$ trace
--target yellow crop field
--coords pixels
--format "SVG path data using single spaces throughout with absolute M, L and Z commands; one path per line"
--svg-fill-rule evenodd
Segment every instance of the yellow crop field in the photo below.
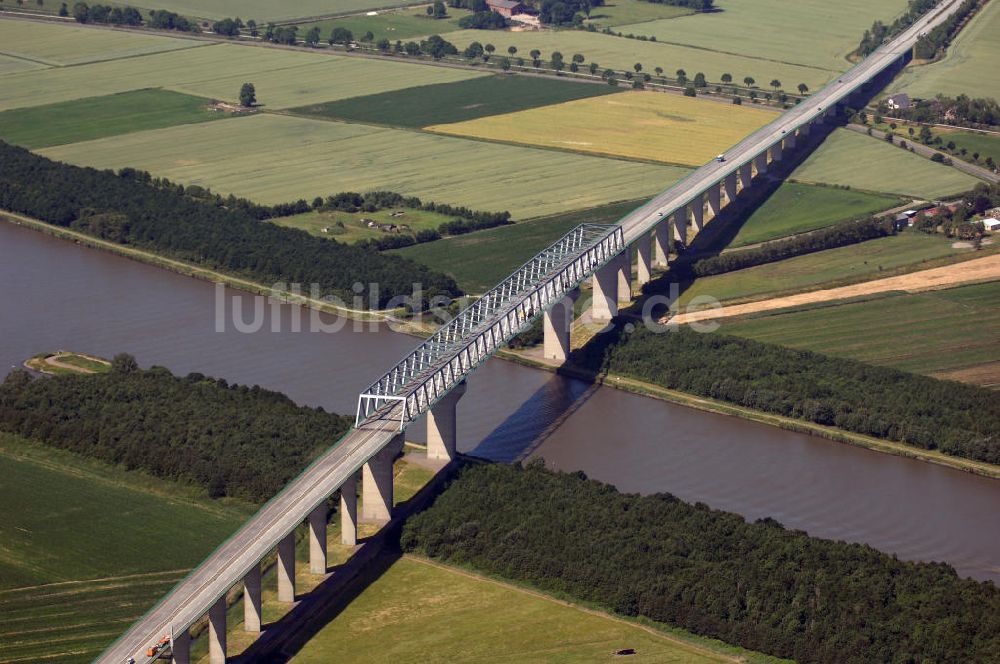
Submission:
M 75 25 L 33 22 L 11 19 L 0 19 L 0 54 L 51 66 L 66 66 L 190 48 L 204 45 L 199 41 L 126 31 L 96 30 Z
M 431 126 L 425 129 L 437 133 L 540 146 L 692 166 L 703 164 L 750 133 L 778 117 L 775 112 L 751 106 L 736 106 L 718 101 L 652 92 L 631 92 L 591 98 L 457 123 Z

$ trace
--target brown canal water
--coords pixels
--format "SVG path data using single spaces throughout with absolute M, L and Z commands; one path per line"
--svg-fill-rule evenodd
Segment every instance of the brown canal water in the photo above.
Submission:
M 552 468 L 579 470 L 628 492 L 666 492 L 755 519 L 768 516 L 817 536 L 866 543 L 906 559 L 949 562 L 963 575 L 1000 582 L 1000 481 L 728 417 L 694 410 L 492 359 L 470 378 L 468 392 L 459 405 L 460 449 L 501 461 L 528 455 L 543 456 Z M 251 296 L 210 284 L 6 223 L 0 223 L 0 275 L 4 288 L 0 320 L 0 374 L 38 352 L 68 349 L 109 357 L 119 352 L 132 352 L 143 366 L 162 365 L 179 374 L 195 371 L 284 392 L 298 402 L 353 414 L 358 393 L 418 341 L 368 323 L 359 331 L 350 320 L 336 333 L 291 331 L 293 317 L 308 331 L 311 312 L 285 305 L 263 307 L 263 330 L 253 333 L 237 332 L 231 318 L 236 298 L 242 298 L 245 320 L 252 320 Z M 217 297 L 225 303 L 225 332 L 216 331 Z M 419 424 L 408 435 L 415 440 L 424 438 Z M 324 324 L 335 324 L 337 318 L 321 315 Z

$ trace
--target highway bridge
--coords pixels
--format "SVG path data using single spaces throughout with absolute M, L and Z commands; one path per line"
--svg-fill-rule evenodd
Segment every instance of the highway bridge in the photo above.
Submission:
M 805 100 L 631 213 L 614 226 L 582 225 L 544 250 L 421 344 L 359 395 L 355 427 L 278 494 L 131 627 L 96 660 L 102 663 L 151 662 L 150 649 L 167 636 L 170 655 L 177 664 L 189 662 L 189 627 L 207 615 L 210 653 L 213 664 L 226 661 L 226 594 L 239 583 L 244 587 L 245 630 L 261 630 L 261 560 L 277 549 L 278 601 L 295 601 L 294 534 L 304 520 L 309 524 L 311 570 L 326 572 L 327 500 L 339 492 L 342 541 L 354 545 L 357 537 L 357 480 L 361 474 L 362 519 L 388 521 L 392 505 L 392 462 L 402 445 L 403 431 L 425 415 L 428 427 L 428 456 L 447 462 L 456 454 L 455 406 L 465 389 L 464 378 L 536 318 L 545 316 L 545 357 L 558 361 L 567 359 L 573 301 L 583 280 L 592 279 L 594 300 L 590 314 L 593 321 L 608 321 L 617 314 L 619 299 L 631 299 L 632 255 L 637 257 L 637 281 L 641 284 L 651 280 L 653 265 L 667 262 L 671 230 L 677 241 L 685 242 L 690 224 L 700 229 L 748 188 L 817 124 L 836 114 L 839 107 L 863 104 L 862 89 L 881 75 L 904 66 L 919 35 L 947 19 L 961 0 L 945 0 L 897 37 Z

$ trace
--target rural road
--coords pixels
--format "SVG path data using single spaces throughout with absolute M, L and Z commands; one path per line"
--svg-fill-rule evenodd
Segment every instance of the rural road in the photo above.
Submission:
M 675 315 L 670 323 L 687 324 L 695 322 L 783 309 L 814 303 L 839 300 L 892 291 L 916 292 L 944 288 L 969 283 L 1000 279 L 1000 253 L 985 257 L 898 276 L 830 289 L 820 290 L 767 300 Z

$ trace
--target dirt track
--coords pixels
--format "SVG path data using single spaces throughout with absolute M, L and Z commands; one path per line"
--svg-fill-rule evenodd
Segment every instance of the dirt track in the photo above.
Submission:
M 813 303 L 830 301 L 892 291 L 903 291 L 914 292 L 938 289 L 967 283 L 1000 279 L 1000 253 L 990 256 L 908 274 L 841 287 L 815 291 L 743 304 L 680 314 L 672 318 L 671 322 L 686 324 L 698 321 L 729 317 L 794 307 Z

